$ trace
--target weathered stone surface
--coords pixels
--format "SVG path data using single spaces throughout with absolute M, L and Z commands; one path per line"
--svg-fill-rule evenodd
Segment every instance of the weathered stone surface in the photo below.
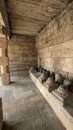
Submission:
M 29 71 L 30 67 L 34 66 L 33 67 L 37 64 L 37 57 L 36 59 L 37 53 L 35 45 L 34 40 L 31 36 L 31 39 L 30 37 L 22 36 L 13 35 L 9 42 L 8 51 L 9 51 L 8 55 L 9 53 L 9 65 L 10 73 L 16 75 L 28 75 L 28 69 Z
M 58 94 L 60 96 L 64 98 L 68 97 L 71 93 L 66 89 L 65 89 L 63 84 L 59 86 L 57 90 L 55 90 Z
M 38 53 L 38 62 L 39 60 L 40 58 L 40 65 L 49 70 L 52 70 L 58 73 L 59 72 L 63 74 L 64 72 L 64 76 L 68 77 L 69 79 L 69 75 L 71 79 L 71 77 L 70 73 L 72 73 L 73 71 L 73 13 L 72 4 L 73 3 L 69 4 L 67 8 L 66 8 L 57 16 L 48 24 L 46 28 L 44 28 L 44 30 L 40 32 L 41 33 L 37 36 L 36 41 L 36 45 Z M 45 38 L 45 39 L 43 38 L 44 36 Z
M 44 74 L 40 74 L 42 75 L 38 78 L 41 83 L 44 83 L 47 79 L 48 77 Z
M 72 108 L 71 107 L 73 108 L 73 93 L 71 92 L 67 89 L 65 89 L 65 86 L 63 84 L 59 86 L 58 89 L 57 89 L 52 92 L 56 98 L 57 99 L 61 102 L 63 106 L 68 107 Z
M 29 71 L 29 73 L 32 72 L 32 73 L 36 73 L 37 72 L 35 68 L 33 67 L 31 67 Z
M 37 87 L 40 91 L 46 100 L 51 106 L 52 108 L 55 112 L 63 124 L 66 128 L 68 130 L 73 130 L 73 107 L 71 109 L 71 107 L 67 107 L 70 108 L 68 110 L 64 108 L 66 107 L 63 107 L 63 103 L 59 100 L 57 99 L 59 98 L 55 98 L 57 97 L 53 95 L 53 91 L 52 93 L 48 93 L 47 89 L 44 87 L 44 85 L 39 82 L 37 78 L 39 77 L 37 76 L 36 75 L 31 73 L 31 75 L 30 73 L 31 78 L 36 85 Z M 68 99 L 64 101 L 69 103 L 70 104 L 65 104 L 69 106 L 70 106 L 72 101 L 73 101 L 73 95 L 72 95 L 68 98 L 66 98 Z M 71 102 L 69 102 L 70 99 Z M 73 105 L 73 104 L 72 102 L 72 107 Z M 61 99 L 63 99 L 62 97 Z
M 6 38 L 0 38 L 0 46 L 2 50 L 1 62 L 0 60 L 1 64 L 0 62 L 1 68 L 1 75 L 3 84 L 8 85 L 10 82 L 10 77 L 9 68 L 9 64 L 8 51 L 8 40 L 7 42 Z
M 55 76 L 55 82 L 59 83 L 60 84 L 64 83 L 63 82 L 63 76 L 60 74 L 56 73 Z
M 66 89 L 71 90 L 72 85 L 72 81 L 68 79 L 65 79 L 63 82 L 64 85 Z
M 10 28 L 11 33 L 16 34 L 28 35 L 32 36 L 30 35 L 36 36 L 41 29 L 44 28 L 45 25 L 55 16 L 63 9 L 66 7 L 69 1 L 70 0 L 61 1 L 63 0 L 44 0 L 46 1 L 42 0 L 38 0 L 32 1 L 34 0 L 28 0 L 20 1 L 16 2 L 16 0 L 12 1 L 14 0 L 10 0 L 6 1 L 6 4 L 8 13 L 8 17 L 10 22 L 11 28 Z M 47 41 L 45 37 L 45 36 L 44 34 L 42 42 L 44 43 L 44 39 L 47 44 L 46 40 Z
M 22 76 L 14 76 L 10 78 L 14 81 L 14 83 L 9 85 L 10 86 L 5 87 L 4 85 L 3 90 L 3 101 L 4 119 L 5 123 L 3 129 L 4 130 L 51 130 L 65 130 L 64 126 L 62 124 L 56 115 L 53 111 L 49 104 L 47 104 L 47 103 L 39 91 L 36 87 L 34 83 L 32 82 L 30 78 Z M 8 95 L 7 97 L 5 96 Z
M 56 89 L 57 89 L 59 85 L 56 83 L 55 82 L 53 78 L 48 78 L 44 84 L 44 86 L 49 90 L 47 91 L 51 92 Z

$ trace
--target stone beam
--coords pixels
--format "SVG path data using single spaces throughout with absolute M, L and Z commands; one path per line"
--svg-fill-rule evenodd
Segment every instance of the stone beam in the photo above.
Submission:
M 6 7 L 5 0 L 0 0 L 0 11 L 5 25 L 6 31 L 6 35 L 9 35 L 10 37 L 10 28 L 8 19 Z

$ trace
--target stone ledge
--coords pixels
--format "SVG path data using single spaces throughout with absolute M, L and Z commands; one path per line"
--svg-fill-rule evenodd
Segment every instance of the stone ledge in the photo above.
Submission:
M 58 117 L 61 121 L 63 125 L 64 125 L 67 130 L 73 130 L 73 111 L 72 110 L 73 108 L 69 108 L 71 109 L 67 108 L 69 109 L 63 107 L 62 103 L 58 100 L 57 99 L 55 96 L 48 92 L 47 88 L 43 87 L 45 86 L 39 82 L 38 77 L 41 75 L 37 73 L 31 73 L 33 72 L 29 71 L 30 76 L 32 80 L 40 91 L 46 100 L 50 105 Z
M 2 106 L 2 99 L 0 97 L 0 130 L 2 130 L 3 123 L 3 119 Z

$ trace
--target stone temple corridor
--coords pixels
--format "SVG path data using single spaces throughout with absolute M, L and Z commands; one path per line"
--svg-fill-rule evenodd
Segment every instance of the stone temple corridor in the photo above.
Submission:
M 17 77 L 12 77 L 12 81 L 11 85 L 6 86 L 2 86 L 3 105 L 3 109 L 4 115 L 3 114 L 4 119 L 4 123 L 3 130 L 58 130 L 65 130 L 65 129 L 56 115 L 52 109 L 45 100 L 39 91 L 29 77 L 24 77 L 21 76 Z
M 73 0 L 0 0 L 0 130 L 73 130 Z

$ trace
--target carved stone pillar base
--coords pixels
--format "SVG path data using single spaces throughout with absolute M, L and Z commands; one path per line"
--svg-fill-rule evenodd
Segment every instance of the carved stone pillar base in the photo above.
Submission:
M 66 89 L 65 90 L 63 85 L 61 85 L 58 87 L 59 88 L 53 91 L 52 92 L 53 95 L 60 101 L 61 101 L 62 105 L 64 106 L 73 107 L 73 93 L 69 91 Z
M 2 76 L 2 82 L 5 86 L 6 85 L 10 84 L 10 74 L 8 73 L 4 73 Z
M 64 98 L 65 98 L 71 95 L 71 91 L 70 93 L 66 88 L 65 90 L 63 85 L 60 85 L 57 90 L 55 90 L 58 95 Z
M 59 85 L 56 83 L 55 82 L 53 78 L 48 78 L 44 84 L 45 87 L 48 88 L 48 91 L 51 92 L 56 89 L 57 89 Z
M 29 72 L 36 73 L 36 71 L 34 67 L 31 67 L 29 71 Z
M 41 83 L 44 83 L 46 81 L 48 77 L 46 75 L 42 74 L 40 74 L 42 75 L 38 78 Z

